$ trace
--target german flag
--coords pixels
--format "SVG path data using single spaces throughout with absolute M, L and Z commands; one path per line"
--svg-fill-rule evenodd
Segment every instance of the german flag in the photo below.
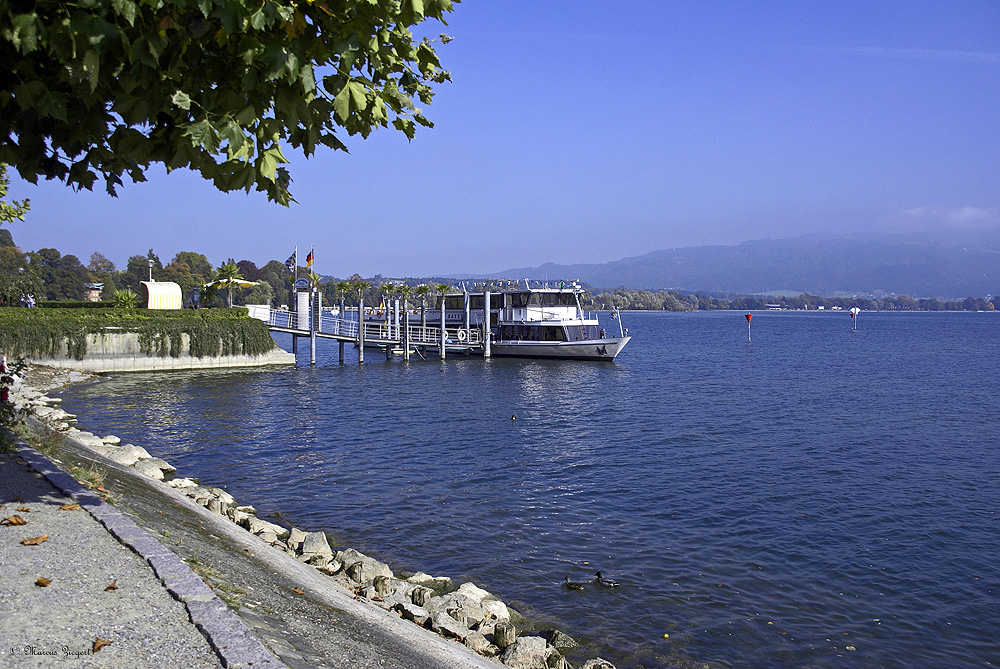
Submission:
M 314 256 L 312 248 L 306 258 L 306 264 L 307 268 L 312 266 L 314 261 Z

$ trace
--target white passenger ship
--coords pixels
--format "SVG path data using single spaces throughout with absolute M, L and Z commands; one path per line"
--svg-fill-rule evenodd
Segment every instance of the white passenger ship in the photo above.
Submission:
M 531 287 L 526 280 L 515 282 L 505 282 L 500 286 L 490 287 L 490 311 L 491 354 L 495 356 L 590 360 L 614 360 L 631 338 L 621 324 L 620 313 L 613 311 L 613 318 L 617 319 L 618 336 L 609 335 L 601 326 L 596 316 L 587 314 L 580 305 L 579 296 L 583 291 L 577 283 L 562 284 L 558 287 Z M 467 327 L 482 327 L 486 290 L 445 297 L 446 323 L 451 324 L 465 323 Z

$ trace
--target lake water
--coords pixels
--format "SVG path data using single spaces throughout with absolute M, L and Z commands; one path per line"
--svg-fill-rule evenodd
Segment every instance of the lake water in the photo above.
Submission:
M 731 666 L 973 667 L 1000 662 L 1000 376 L 997 372 L 1000 313 L 862 313 L 855 332 L 846 313 L 760 312 L 754 317 L 752 345 L 741 312 L 624 314 L 633 339 L 614 363 L 462 358 L 406 362 L 369 351 L 362 367 L 349 346 L 347 366 L 337 364 L 337 344 L 320 341 L 318 367 L 289 369 L 124 375 L 64 392 L 66 410 L 80 414 L 82 427 L 137 443 L 195 477 L 308 531 L 322 530 L 399 568 L 472 581 L 518 608 L 571 634 L 584 645 L 577 658 L 599 654 L 623 667 L 661 667 L 692 660 Z M 563 591 L 561 579 L 589 580 L 597 569 L 622 582 L 617 590 Z

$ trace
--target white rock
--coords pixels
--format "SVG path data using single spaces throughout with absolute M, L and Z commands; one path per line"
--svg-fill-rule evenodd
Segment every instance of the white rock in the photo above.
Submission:
M 587 661 L 582 665 L 581 665 L 579 669 L 616 669 L 613 664 L 599 657 Z
M 505 648 L 499 659 L 504 664 L 513 669 L 548 669 L 547 660 L 550 653 L 544 638 L 531 636 L 518 637 L 509 647 Z
M 391 577 L 393 576 L 391 569 L 385 564 L 380 562 L 353 549 L 348 549 L 337 554 L 336 559 L 344 564 L 346 574 L 357 583 L 363 583 L 380 575 Z
M 116 446 L 121 445 L 121 440 L 119 437 L 112 435 L 104 436 L 102 440 L 105 444 Z
M 164 476 L 162 470 L 155 466 L 144 460 L 137 460 L 132 466 L 139 472 L 157 480 L 163 481 Z
M 429 588 L 437 593 L 442 594 L 453 591 L 454 587 L 452 579 L 448 577 L 434 577 L 422 572 L 418 572 L 406 580 L 414 583 Z
M 98 445 L 94 445 L 90 446 L 90 450 L 91 450 L 105 456 L 108 456 L 119 447 L 103 444 Z
M 289 535 L 289 530 L 275 524 L 264 521 L 252 516 L 248 516 L 244 526 L 254 534 L 260 534 L 267 531 L 274 533 L 277 538 L 283 538 Z
M 125 445 L 118 447 L 124 451 L 135 455 L 137 459 L 144 460 L 151 459 L 151 455 L 143 448 L 132 444 L 125 444 Z
M 395 610 L 399 611 L 403 618 L 414 622 L 419 625 L 423 626 L 430 618 L 429 612 L 423 608 L 410 603 L 403 602 L 396 605 Z
M 287 542 L 288 546 L 300 552 L 302 544 L 306 537 L 306 533 L 297 528 L 291 528 Z
M 95 447 L 104 447 L 105 445 L 102 439 L 90 433 L 81 431 L 77 434 L 74 434 L 74 438 L 84 446 L 91 449 L 95 449 Z
M 145 461 L 165 472 L 169 473 L 173 473 L 177 471 L 176 468 L 171 465 L 165 461 L 159 458 L 153 458 Z
M 333 558 L 333 552 L 328 542 L 326 535 L 322 532 L 314 532 L 305 534 L 301 544 L 301 551 L 304 556 L 312 556 L 317 555 L 325 557 Z
M 235 506 L 236 502 L 232 495 L 220 488 L 211 488 L 210 493 L 221 501 L 224 505 L 231 506 Z
M 477 631 L 469 631 L 463 640 L 464 645 L 475 652 L 488 656 L 495 655 L 499 650 L 497 647 L 490 643 L 484 635 Z
M 462 639 L 469 635 L 470 631 L 466 626 L 445 612 L 439 612 L 432 615 L 432 625 L 434 630 L 446 636 Z
M 511 617 L 509 610 L 503 601 L 493 598 L 487 598 L 480 602 L 485 615 L 490 616 L 498 621 L 509 621 Z
M 458 587 L 455 592 L 466 596 L 477 601 L 481 602 L 484 598 L 493 596 L 490 593 L 478 587 L 471 582 L 467 582 Z
M 119 447 L 105 446 L 109 450 L 104 454 L 112 460 L 126 466 L 131 466 L 138 462 L 139 458 L 134 452 L 127 448 Z

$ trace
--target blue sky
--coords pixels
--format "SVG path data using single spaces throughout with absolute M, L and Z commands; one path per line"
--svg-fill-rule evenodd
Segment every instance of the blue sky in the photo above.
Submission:
M 558 0 L 468 0 L 456 6 L 447 28 L 429 27 L 456 39 L 438 50 L 454 81 L 441 87 L 426 113 L 437 125 L 409 142 L 396 131 L 379 131 L 366 140 L 350 140 L 351 154 L 327 151 L 291 164 L 296 205 L 287 209 L 268 203 L 263 194 L 221 194 L 192 174 L 150 169 L 148 184 L 126 184 L 117 200 L 100 193 L 77 193 L 56 182 L 33 186 L 14 180 L 11 195 L 33 200 L 28 222 L 10 226 L 16 241 L 24 250 L 52 246 L 85 262 L 98 250 L 122 266 L 129 256 L 153 248 L 165 262 L 182 249 L 203 252 L 216 264 L 231 256 L 263 263 L 315 245 L 318 272 L 343 277 L 351 274 L 405 276 L 487 272 L 545 263 L 605 262 L 660 249 L 795 236 L 806 232 L 938 231 L 1000 228 L 1000 2 L 982 1 L 675 2 L 667 0 L 625 0 L 619 3 Z

